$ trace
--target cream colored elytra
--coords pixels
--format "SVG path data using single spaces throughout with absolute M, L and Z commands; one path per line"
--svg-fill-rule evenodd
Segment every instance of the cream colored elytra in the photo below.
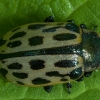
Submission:
M 46 86 L 55 84 L 60 83 L 65 83 L 69 81 L 77 80 L 79 78 L 83 75 L 84 71 L 83 57 L 81 55 L 81 51 L 82 33 L 80 27 L 79 29 L 79 33 L 76 32 L 66 28 L 69 27 L 70 23 L 31 23 L 32 24 L 27 24 L 14 29 L 10 31 L 1 38 L 2 43 L 0 46 L 0 65 L 1 69 L 0 69 L 4 77 L 8 80 L 12 82 L 31 87 L 42 86 Z M 72 24 L 72 26 L 77 28 L 79 27 Z M 69 36 L 69 39 L 65 37 L 65 36 Z M 14 36 L 15 34 L 15 38 L 10 38 Z M 55 35 L 58 38 L 54 38 Z M 60 36 L 60 37 L 57 36 L 61 35 Z M 70 36 L 72 35 L 73 37 Z

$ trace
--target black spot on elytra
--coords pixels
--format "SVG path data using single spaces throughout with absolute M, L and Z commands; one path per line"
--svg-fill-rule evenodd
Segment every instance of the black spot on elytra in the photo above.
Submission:
M 28 28 L 29 29 L 33 30 L 42 28 L 43 27 L 47 25 L 45 24 L 32 24 L 34 25 L 29 25 Z
M 5 52 L 3 49 L 1 52 Z
M 63 74 L 61 74 L 57 71 L 53 71 L 49 72 L 46 72 L 46 75 L 52 77 L 52 76 L 61 77 L 66 76 Z
M 9 42 L 7 45 L 7 47 L 12 48 L 20 46 L 22 44 L 21 41 L 16 41 L 12 42 Z
M 8 72 L 6 69 L 2 68 L 1 67 L 0 72 L 2 75 L 2 76 L 6 78 L 6 76 Z
M 53 37 L 54 40 L 62 41 L 67 40 L 75 39 L 76 37 L 76 35 L 74 34 L 62 33 L 63 34 L 58 34 L 54 36 Z
M 80 33 L 80 28 L 76 25 L 73 23 L 68 23 L 63 27 L 71 31 L 78 33 Z
M 68 79 L 63 78 L 59 81 L 68 81 Z
M 11 38 L 10 36 L 10 40 L 15 39 L 21 37 L 22 37 L 27 33 L 23 31 L 21 32 L 19 32 L 15 33 Z
M 19 27 L 16 28 L 11 31 L 13 32 L 17 30 L 21 28 Z
M 18 83 L 16 84 L 23 85 L 25 84 L 19 81 L 15 81 Z
M 53 27 L 41 30 L 43 31 L 41 32 L 55 32 L 57 28 L 58 29 L 62 26 L 56 26 L 58 27 Z
M 9 70 L 10 69 L 22 69 L 23 65 L 22 67 L 22 64 L 17 63 L 13 63 L 7 66 Z
M 14 72 L 12 73 L 13 75 L 14 76 L 17 78 L 22 79 L 28 78 L 28 74 L 26 73 L 21 73 Z
M 78 61 L 74 60 L 63 60 L 59 61 L 54 64 L 56 68 L 57 67 L 61 67 L 65 68 L 70 67 L 74 67 L 78 65 Z
M 50 81 L 39 77 L 34 79 L 33 78 L 32 83 L 37 85 L 41 84 L 45 84 L 50 83 Z
M 31 69 L 36 70 L 37 70 L 45 68 L 44 63 L 44 61 L 42 60 L 31 60 L 29 63 L 31 67 Z
M 51 72 L 46 72 L 46 75 L 50 77 L 54 77 L 52 76 L 57 77 L 61 77 L 68 76 L 67 72 L 66 74 L 61 74 L 57 71 L 49 71 Z
M 71 79 L 77 79 L 83 74 L 82 69 L 80 66 L 79 68 L 75 69 L 67 75 L 70 76 Z
M 2 63 L 5 63 L 7 61 L 1 60 Z
M 77 79 L 83 74 L 81 66 L 80 68 L 74 69 L 72 72 L 64 74 L 60 74 L 60 73 L 56 71 L 46 72 L 46 75 L 50 77 L 62 77 L 62 79 L 66 76 L 68 76 L 72 79 Z
M 34 46 L 39 45 L 43 43 L 43 37 L 41 36 L 34 36 L 36 37 L 32 37 L 28 39 L 29 43 L 30 46 Z
M 3 38 L 1 38 L 0 41 L 0 46 L 4 45 L 5 44 L 7 40 L 3 40 Z

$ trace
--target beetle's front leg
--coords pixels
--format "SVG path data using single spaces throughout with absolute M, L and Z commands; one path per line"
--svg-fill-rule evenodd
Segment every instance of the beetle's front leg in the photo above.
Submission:
M 71 90 L 72 86 L 70 82 L 68 82 L 67 84 L 66 82 L 66 87 L 68 91 L 69 95 L 71 93 L 70 88 Z
M 44 86 L 44 90 L 49 93 L 49 91 L 50 93 L 53 87 L 53 85 L 49 86 Z
M 45 22 L 54 22 L 54 18 L 51 16 L 47 17 L 44 21 Z

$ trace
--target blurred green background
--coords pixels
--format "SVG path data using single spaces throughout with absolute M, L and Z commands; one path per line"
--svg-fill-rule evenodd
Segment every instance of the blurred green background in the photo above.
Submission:
M 0 37 L 7 32 L 12 29 L 20 25 L 21 25 L 34 22 L 43 22 L 45 18 L 49 16 L 53 16 L 55 20 L 55 22 L 65 22 L 69 19 L 73 19 L 77 25 L 80 25 L 82 23 L 86 24 L 89 29 L 93 29 L 97 24 L 98 28 L 95 30 L 98 32 L 100 32 L 100 1 L 98 0 L 0 0 Z M 100 71 L 94 71 L 92 75 L 88 78 L 84 78 L 84 81 L 80 82 L 74 82 L 72 83 L 73 87 L 71 90 L 71 94 L 68 94 L 66 89 L 65 89 L 63 85 L 55 85 L 51 93 L 46 93 L 43 89 L 42 87 L 36 88 L 31 88 L 19 86 L 12 83 L 8 82 L 0 75 L 0 100 L 31 100 L 38 99 L 38 100 L 42 99 L 46 100 L 50 99 L 54 99 L 61 100 L 59 99 L 66 100 L 99 100 L 100 98 Z

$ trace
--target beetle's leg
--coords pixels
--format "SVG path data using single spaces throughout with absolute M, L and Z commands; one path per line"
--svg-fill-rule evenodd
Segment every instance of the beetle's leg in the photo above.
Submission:
M 80 27 L 84 29 L 88 29 L 87 28 L 85 24 L 80 24 Z M 98 26 L 94 26 L 93 32 L 94 31 L 96 30 Z
M 70 93 L 70 88 L 72 88 L 72 86 L 70 82 L 69 81 L 66 85 L 66 86 L 68 90 L 69 95 L 71 92 Z
M 45 22 L 54 22 L 54 18 L 51 16 L 47 17 L 44 21 Z
M 83 76 L 81 77 L 75 81 L 79 82 L 82 81 L 83 81 L 84 77 Z
M 85 72 L 84 75 L 86 77 L 87 77 L 91 76 L 92 72 L 93 71 L 89 72 Z
M 44 86 L 44 90 L 49 93 L 49 91 L 50 93 L 53 87 L 53 85 L 49 86 Z
M 84 29 L 88 29 L 87 28 L 85 24 L 80 24 L 80 27 Z
M 94 30 L 93 28 L 94 32 L 96 30 L 98 26 L 94 26 Z
M 69 20 L 66 22 L 75 23 L 74 20 Z

